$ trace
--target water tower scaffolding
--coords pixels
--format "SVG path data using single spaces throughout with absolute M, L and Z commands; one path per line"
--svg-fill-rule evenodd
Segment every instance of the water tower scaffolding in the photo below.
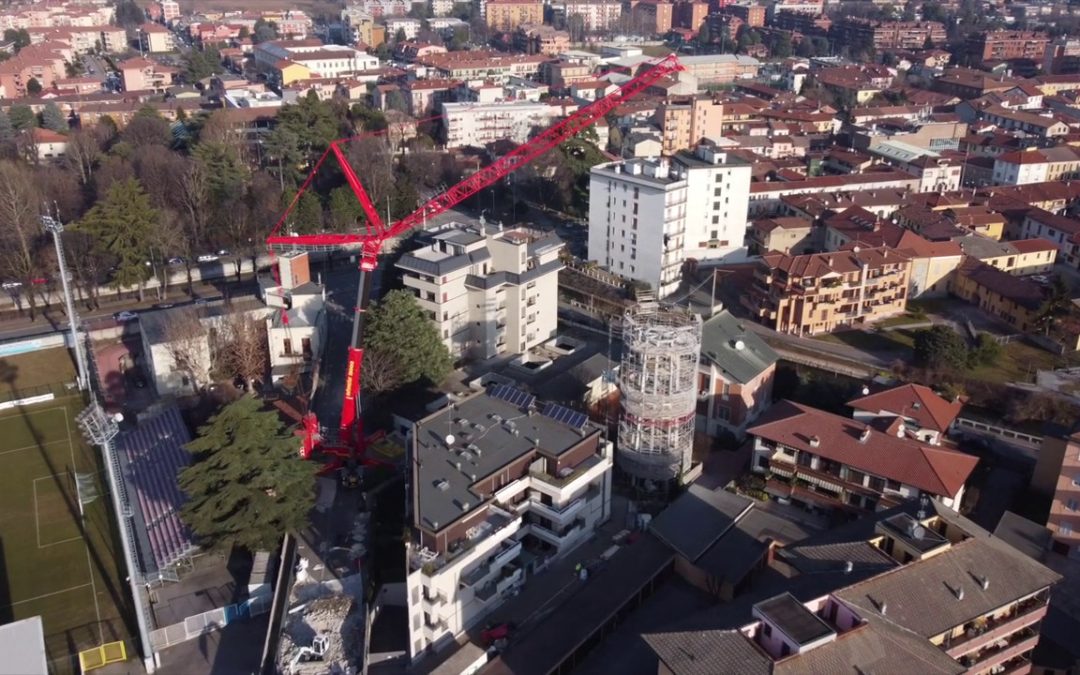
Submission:
M 697 394 L 697 367 L 701 346 L 702 322 L 699 315 L 664 309 L 652 302 L 627 310 L 623 320 L 623 348 L 619 379 L 622 410 L 619 427 L 617 463 L 621 469 L 635 478 L 658 481 L 676 479 L 690 468 L 693 443 Z

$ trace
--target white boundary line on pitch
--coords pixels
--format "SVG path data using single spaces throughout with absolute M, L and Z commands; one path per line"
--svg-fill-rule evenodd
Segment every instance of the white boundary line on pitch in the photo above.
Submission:
M 58 440 L 47 442 L 39 445 L 37 444 L 0 452 L 0 456 L 23 451 L 40 448 L 70 441 L 66 439 L 58 439 Z
M 41 549 L 83 539 L 82 534 L 64 540 L 42 544 L 40 537 L 39 513 L 38 509 L 39 503 L 36 487 L 37 482 L 41 480 L 52 479 L 58 476 L 66 476 L 69 474 L 59 473 L 40 477 L 33 479 L 33 487 L 35 510 L 35 521 L 37 533 L 38 548 Z
M 45 594 L 22 600 L 12 603 L 6 607 L 12 607 L 17 605 L 35 601 L 61 594 L 77 590 L 91 586 L 90 583 L 80 585 L 71 587 Z
M 101 643 L 105 642 L 98 598 L 94 573 L 89 547 L 89 542 L 84 539 L 90 582 L 92 589 L 98 628 L 99 628 L 99 639 Z M 67 407 L 62 407 L 65 419 L 65 429 L 67 436 L 72 464 L 71 465 L 71 471 L 77 474 L 77 467 L 74 449 L 74 445 L 71 438 L 71 427 Z M 76 500 L 80 499 L 77 489 L 76 491 Z M 80 503 L 80 512 L 82 512 L 82 506 Z M 85 521 L 82 526 L 85 528 Z

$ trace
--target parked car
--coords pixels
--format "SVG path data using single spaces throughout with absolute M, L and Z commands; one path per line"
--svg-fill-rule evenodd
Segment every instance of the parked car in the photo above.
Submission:
M 173 257 L 168 259 L 167 264 L 171 266 L 176 266 L 183 265 L 185 261 L 183 257 Z
M 2 283 L 2 288 L 6 290 L 14 290 L 20 288 L 22 285 L 22 283 L 17 281 L 8 281 Z
M 232 255 L 230 251 L 224 248 L 217 251 L 216 255 L 220 257 L 223 257 Z
M 219 256 L 215 254 L 202 254 L 197 257 L 197 263 L 207 263 L 214 262 L 219 260 Z
M 152 306 L 154 309 L 163 310 L 170 309 L 174 307 L 176 303 L 158 303 Z
M 137 319 L 138 315 L 134 312 L 125 310 L 114 314 L 113 317 L 116 321 L 122 323 L 126 323 Z

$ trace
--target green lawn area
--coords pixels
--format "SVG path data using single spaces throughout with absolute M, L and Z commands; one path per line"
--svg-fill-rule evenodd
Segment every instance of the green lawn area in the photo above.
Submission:
M 129 639 L 119 608 L 128 604 L 117 559 L 122 558 L 98 453 L 84 443 L 75 425 L 74 416 L 85 407 L 81 395 L 64 395 L 52 401 L 0 412 L 0 557 L 0 623 L 42 615 L 51 673 L 77 673 L 77 652 L 107 642 Z M 63 349 L 0 359 L 0 391 L 6 399 L 21 397 L 42 385 L 72 377 L 71 363 Z M 89 476 L 99 497 L 84 507 L 85 514 L 81 518 L 74 474 Z
M 1037 370 L 1048 370 L 1069 365 L 1076 365 L 1075 357 L 1069 359 L 1028 344 L 1020 340 L 1015 340 L 1004 346 L 1002 357 L 992 364 L 978 367 L 967 372 L 968 376 L 981 380 L 1000 383 L 1013 381 L 1032 382 Z

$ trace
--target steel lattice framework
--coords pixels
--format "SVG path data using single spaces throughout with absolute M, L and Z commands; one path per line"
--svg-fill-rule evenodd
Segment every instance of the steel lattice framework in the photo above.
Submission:
M 360 280 L 347 365 L 345 391 L 337 445 L 328 444 L 320 437 L 318 421 L 311 412 L 305 416 L 302 456 L 309 457 L 317 447 L 326 452 L 343 457 L 363 456 L 365 440 L 359 406 L 360 377 L 363 360 L 364 313 L 370 301 L 371 276 L 378 266 L 378 256 L 384 242 L 407 232 L 460 203 L 507 176 L 584 130 L 613 110 L 624 101 L 640 93 L 661 79 L 684 69 L 673 54 L 657 62 L 610 94 L 577 111 L 426 203 L 412 213 L 391 224 L 384 223 L 356 173 L 346 158 L 344 147 L 351 139 L 339 139 L 331 142 L 266 240 L 269 250 L 304 250 L 323 251 L 358 245 L 360 249 Z M 282 227 L 301 196 L 310 186 L 318 170 L 330 156 L 334 157 L 348 184 L 357 197 L 366 218 L 365 231 L 349 234 L 322 234 L 295 236 L 281 233 Z

